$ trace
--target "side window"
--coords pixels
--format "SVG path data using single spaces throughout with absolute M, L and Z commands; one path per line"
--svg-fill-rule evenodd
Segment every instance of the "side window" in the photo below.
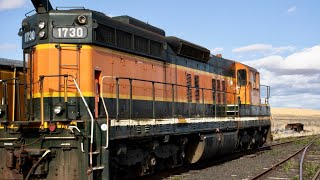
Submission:
M 195 92 L 195 96 L 196 102 L 199 102 L 200 98 L 199 94 L 200 96 L 199 83 L 199 77 L 200 76 L 196 75 L 194 77 L 195 82 L 194 80 Z
M 217 103 L 220 103 L 221 101 L 221 95 L 220 97 L 221 91 L 221 87 L 220 80 L 217 80 L 217 92 L 218 90 L 217 96 L 218 94 L 217 99 Z
M 260 77 L 259 73 L 256 73 L 255 76 L 256 88 L 259 89 L 260 87 Z
M 251 71 L 250 70 L 251 74 L 251 78 L 250 76 L 251 83 L 254 83 L 255 81 L 255 72 Z
M 246 70 L 242 69 L 240 70 L 238 70 L 237 75 L 237 85 L 240 86 L 246 86 L 247 82 L 247 75 Z
M 250 81 L 253 89 L 257 88 L 256 87 L 256 72 L 250 71 Z
M 226 89 L 226 81 L 222 80 L 222 91 L 225 93 L 221 93 L 222 98 L 220 99 L 222 99 L 222 103 L 226 103 L 226 93 L 225 95 Z
M 216 88 L 216 80 L 214 79 L 212 79 L 212 94 L 214 104 L 216 100 L 216 98 L 215 100 Z
M 222 91 L 225 92 L 226 90 L 226 84 L 224 80 L 222 82 Z

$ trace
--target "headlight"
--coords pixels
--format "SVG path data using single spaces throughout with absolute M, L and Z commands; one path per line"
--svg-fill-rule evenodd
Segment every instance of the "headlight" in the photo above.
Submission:
M 101 127 L 102 132 L 103 131 L 107 131 L 108 129 L 108 128 L 107 124 L 102 124 Z
M 22 25 L 22 29 L 25 31 L 29 31 L 30 29 L 30 25 L 28 21 L 27 20 L 23 20 Z
M 62 114 L 61 113 L 63 109 L 61 106 L 57 105 L 53 108 L 55 109 L 53 110 L 56 115 Z
M 40 21 L 38 25 L 39 28 L 42 29 L 44 28 L 46 24 L 44 23 L 46 22 Z
M 38 35 L 40 38 L 44 38 L 46 34 L 44 30 L 41 30 Z
M 85 17 L 87 16 L 81 15 L 79 16 L 78 16 L 77 20 L 79 24 L 83 25 L 87 23 L 87 18 Z

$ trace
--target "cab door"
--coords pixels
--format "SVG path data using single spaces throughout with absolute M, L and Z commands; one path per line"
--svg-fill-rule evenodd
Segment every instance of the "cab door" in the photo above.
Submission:
M 247 87 L 246 89 L 247 83 L 247 71 L 244 69 L 241 69 L 237 70 L 237 91 L 239 104 L 247 104 L 248 100 L 247 102 Z
M 251 93 L 249 86 L 249 70 L 246 66 L 242 64 L 236 63 L 236 87 L 239 104 L 245 104 L 247 105 L 251 103 L 250 93 Z
M 95 74 L 95 88 L 94 86 L 95 90 L 95 105 L 94 112 L 95 112 L 94 114 L 95 118 L 98 118 L 99 116 L 100 102 L 100 83 L 101 71 L 97 71 L 96 69 Z

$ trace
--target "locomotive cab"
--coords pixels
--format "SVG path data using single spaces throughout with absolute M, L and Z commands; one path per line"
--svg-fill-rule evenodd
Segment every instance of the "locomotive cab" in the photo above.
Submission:
M 250 115 L 248 114 L 260 116 L 261 115 L 270 115 L 270 109 L 268 105 L 268 102 L 261 102 L 261 91 L 266 91 L 264 94 L 266 95 L 265 99 L 269 99 L 269 95 L 270 87 L 268 86 L 260 85 L 260 76 L 259 72 L 255 69 L 251 67 L 244 65 L 240 63 L 235 63 L 236 81 L 236 88 L 238 96 L 237 97 L 239 105 L 241 115 Z M 263 86 L 265 89 L 260 88 Z

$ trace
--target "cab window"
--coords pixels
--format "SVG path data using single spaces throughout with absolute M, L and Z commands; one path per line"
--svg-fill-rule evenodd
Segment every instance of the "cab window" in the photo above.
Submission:
M 253 89 L 256 89 L 257 87 L 257 76 L 256 75 L 257 73 L 253 71 L 250 71 L 250 81 Z
M 247 75 L 246 70 L 242 69 L 240 70 L 238 70 L 237 73 L 237 82 L 238 86 L 246 86 L 247 82 Z
M 256 73 L 252 71 L 251 70 L 251 75 L 250 80 L 251 78 L 251 83 L 256 84 Z
M 259 89 L 260 87 L 260 78 L 259 73 L 256 73 L 255 76 L 256 88 Z

